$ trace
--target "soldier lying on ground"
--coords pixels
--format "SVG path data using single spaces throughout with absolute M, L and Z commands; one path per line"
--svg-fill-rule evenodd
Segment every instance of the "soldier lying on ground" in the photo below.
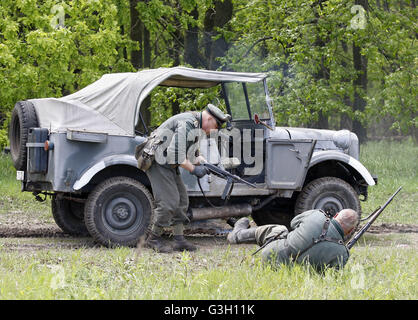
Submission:
M 262 250 L 262 260 L 273 265 L 286 264 L 290 262 L 294 262 L 298 263 L 307 262 L 319 271 L 326 267 L 343 268 L 349 258 L 349 253 L 344 243 L 344 239 L 348 235 L 355 229 L 359 222 L 358 215 L 354 210 L 348 209 L 343 209 L 332 218 L 329 218 L 322 210 L 309 210 L 293 218 L 291 222 L 291 233 L 284 225 L 265 225 L 253 228 L 249 228 L 249 222 L 248 218 L 242 218 L 235 223 L 233 231 L 227 237 L 228 242 L 233 244 L 244 243 L 257 243 L 260 247 L 265 246 Z

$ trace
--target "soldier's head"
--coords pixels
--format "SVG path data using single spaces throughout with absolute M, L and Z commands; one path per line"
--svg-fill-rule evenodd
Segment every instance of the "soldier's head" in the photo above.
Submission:
M 358 213 L 355 211 L 351 209 L 343 209 L 334 216 L 334 219 L 340 224 L 343 229 L 345 235 L 349 234 L 355 229 L 358 224 L 359 220 Z
M 225 123 L 230 119 L 229 115 L 224 113 L 218 108 L 211 104 L 208 104 L 205 110 L 202 111 L 202 130 L 204 130 L 207 135 L 209 135 L 211 130 L 218 129 L 220 129 L 224 123 Z

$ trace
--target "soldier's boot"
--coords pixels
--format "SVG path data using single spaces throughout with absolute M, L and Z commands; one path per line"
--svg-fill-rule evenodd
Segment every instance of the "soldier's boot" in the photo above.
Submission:
M 160 235 L 159 237 L 156 233 L 151 233 L 145 243 L 145 247 L 150 248 L 157 252 L 162 253 L 170 253 L 174 250 L 173 249 L 170 245 L 165 244 L 164 241 Z
M 232 244 L 247 243 L 255 243 L 256 239 L 255 236 L 255 232 L 256 228 L 248 228 L 250 223 L 249 219 L 244 217 L 240 219 L 235 223 L 234 228 L 228 235 L 227 237 L 227 241 Z
M 196 251 L 197 249 L 197 247 L 191 243 L 186 240 L 183 235 L 175 235 L 173 236 L 174 240 L 173 249 L 176 251 Z

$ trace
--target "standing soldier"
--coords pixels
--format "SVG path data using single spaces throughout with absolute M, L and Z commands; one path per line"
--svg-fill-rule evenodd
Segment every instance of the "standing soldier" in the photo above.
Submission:
M 207 136 L 211 130 L 218 129 L 231 117 L 210 103 L 203 112 L 187 112 L 175 115 L 167 120 L 151 134 L 146 145 L 140 152 L 135 152 L 138 160 L 138 167 L 145 171 L 150 181 L 155 202 L 154 218 L 151 224 L 150 234 L 144 245 L 158 252 L 168 253 L 173 250 L 180 251 L 186 250 L 191 251 L 196 250 L 196 246 L 187 241 L 184 237 L 184 224 L 188 222 L 187 212 L 189 201 L 186 188 L 180 176 L 179 166 L 199 178 L 203 177 L 208 173 L 206 167 L 198 165 L 205 158 L 196 155 L 189 150 L 196 142 L 197 134 L 193 130 L 203 130 Z M 172 227 L 174 242 L 172 247 L 163 242 L 162 235 L 165 227 Z M 166 158 L 162 157 L 163 151 L 165 145 Z
M 328 217 L 322 210 L 310 210 L 298 215 L 292 219 L 291 224 L 292 231 L 289 233 L 287 227 L 280 225 L 266 225 L 253 228 L 249 228 L 249 222 L 248 218 L 242 218 L 236 222 L 233 230 L 227 237 L 229 243 L 235 243 L 256 242 L 262 249 L 262 260 L 276 265 L 281 264 L 287 264 L 292 261 L 299 263 L 305 262 L 309 263 L 318 270 L 322 270 L 325 266 L 329 267 L 342 268 L 346 263 L 349 257 L 349 252 L 344 244 L 344 240 L 347 235 L 351 234 L 358 224 L 358 214 L 353 209 L 343 209 L 332 218 Z

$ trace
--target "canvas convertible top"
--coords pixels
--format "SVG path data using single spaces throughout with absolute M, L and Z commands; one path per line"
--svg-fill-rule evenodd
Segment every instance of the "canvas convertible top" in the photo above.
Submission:
M 100 79 L 77 92 L 61 98 L 49 98 L 28 100 L 34 104 L 40 126 L 55 132 L 64 132 L 68 129 L 98 132 L 103 132 L 113 135 L 134 135 L 134 127 L 139 117 L 139 108 L 144 100 L 157 85 L 190 88 L 210 88 L 222 82 L 256 82 L 261 81 L 268 76 L 262 73 L 250 73 L 215 71 L 195 69 L 181 67 L 143 70 L 135 73 L 123 73 L 105 74 Z

